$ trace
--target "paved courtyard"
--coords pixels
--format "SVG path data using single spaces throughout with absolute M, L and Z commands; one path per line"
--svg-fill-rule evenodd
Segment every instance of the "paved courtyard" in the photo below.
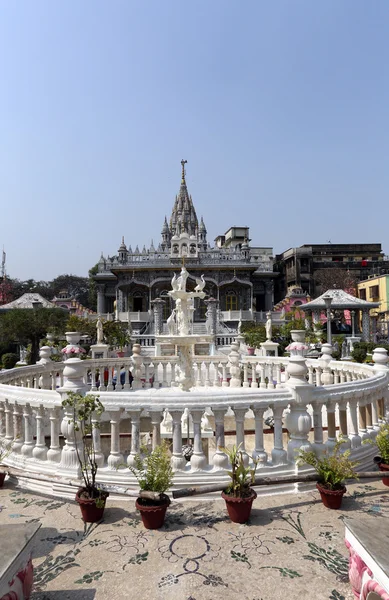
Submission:
M 246 525 L 235 525 L 228 520 L 223 500 L 204 502 L 174 502 L 168 512 L 165 528 L 154 532 L 145 531 L 132 501 L 125 502 L 109 498 L 104 519 L 100 524 L 84 527 L 77 504 L 22 491 L 6 484 L 0 491 L 0 524 L 38 521 L 42 524 L 33 556 L 35 571 L 35 586 L 32 600 L 92 600 L 136 598 L 170 600 L 206 600 L 225 599 L 271 600 L 286 599 L 351 600 L 353 596 L 348 581 L 348 555 L 344 543 L 344 518 L 354 518 L 387 528 L 389 515 L 389 493 L 382 483 L 360 482 L 349 486 L 342 511 L 331 511 L 323 507 L 315 491 L 303 494 L 259 498 L 255 501 L 251 522 Z

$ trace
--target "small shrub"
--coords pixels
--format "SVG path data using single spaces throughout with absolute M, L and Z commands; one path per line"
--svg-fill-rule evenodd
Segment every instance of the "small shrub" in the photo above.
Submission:
M 14 353 L 7 353 L 2 355 L 2 362 L 3 368 L 7 369 L 11 369 L 15 367 L 16 364 L 19 359 L 18 355 Z
M 135 467 L 130 467 L 131 471 L 138 481 L 140 489 L 144 491 L 151 491 L 162 494 L 166 492 L 171 485 L 173 480 L 173 473 L 171 465 L 171 458 L 165 443 L 150 452 L 145 448 L 141 448 L 145 453 L 142 458 L 138 453 L 135 458 Z
M 330 454 L 326 453 L 319 458 L 313 451 L 301 451 L 299 455 L 297 463 L 311 465 L 315 470 L 319 477 L 319 483 L 331 490 L 335 490 L 341 488 L 345 479 L 359 478 L 356 469 L 358 462 L 352 461 L 350 458 L 351 451 L 349 449 L 341 454 L 341 446 L 344 442 L 341 438 L 335 445 L 333 453 Z
M 380 429 L 375 439 L 368 439 L 363 442 L 377 445 L 383 464 L 389 464 L 389 423 L 384 423 L 380 425 Z

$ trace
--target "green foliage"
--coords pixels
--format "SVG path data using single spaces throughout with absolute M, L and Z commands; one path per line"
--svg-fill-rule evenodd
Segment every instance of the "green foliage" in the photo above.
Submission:
M 68 313 L 61 309 L 57 308 L 53 309 L 43 308 L 38 309 L 14 309 L 0 314 L 0 336 L 3 342 L 18 342 L 24 345 L 31 343 L 31 364 L 35 364 L 39 357 L 39 343 L 51 326 L 64 333 Z
M 375 439 L 367 439 L 362 443 L 368 443 L 372 444 L 377 445 L 381 459 L 384 464 L 389 464 L 389 423 L 383 423 L 380 425 L 380 429 Z
M 242 324 L 241 331 L 246 345 L 253 348 L 259 348 L 260 344 L 266 341 L 266 331 L 265 327 L 254 322 L 244 322 Z
M 350 455 L 351 451 L 349 449 L 341 453 L 341 447 L 345 440 L 339 439 L 335 445 L 333 453 L 329 454 L 326 452 L 323 456 L 319 457 L 312 451 L 301 451 L 298 458 L 297 464 L 307 464 L 313 467 L 319 476 L 319 482 L 331 490 L 342 488 L 342 482 L 346 479 L 358 478 L 358 474 L 355 470 L 359 463 L 354 461 L 350 460 Z
M 75 444 L 77 456 L 80 465 L 86 491 L 88 492 L 90 498 L 100 498 L 100 492 L 96 487 L 95 483 L 98 466 L 96 462 L 96 451 L 93 439 L 93 428 L 100 428 L 100 422 L 94 417 L 99 417 L 104 411 L 104 407 L 97 396 L 89 394 L 83 396 L 82 394 L 74 392 L 68 392 L 66 398 L 62 402 L 62 406 L 70 411 L 70 418 L 67 423 L 74 425 L 74 430 L 81 433 L 81 443 L 79 440 L 79 436 L 75 435 Z
M 128 324 L 118 321 L 107 321 L 103 323 L 103 332 L 108 344 L 113 347 L 119 347 L 121 351 L 124 347 L 131 342 L 131 338 L 128 329 Z
M 366 355 L 373 353 L 374 349 L 379 347 L 386 349 L 389 353 L 389 344 L 380 342 L 381 343 L 365 342 L 361 341 L 354 344 L 354 348 L 351 355 L 355 363 L 356 362 L 362 363 L 371 358 Z
M 173 473 L 171 465 L 171 458 L 166 444 L 163 444 L 150 451 L 142 447 L 144 454 L 142 458 L 138 453 L 135 458 L 135 467 L 130 467 L 131 471 L 138 481 L 141 490 L 146 491 L 151 491 L 162 494 L 166 492 L 171 485 L 173 480 Z
M 6 353 L 2 355 L 1 359 L 2 365 L 4 369 L 10 369 L 14 368 L 18 360 L 18 355 L 15 353 Z
M 71 331 L 78 332 L 82 335 L 87 335 L 95 341 L 97 334 L 96 325 L 96 321 L 91 321 L 85 318 L 74 315 L 70 315 L 66 324 L 66 331 Z
M 238 447 L 235 445 L 231 448 L 222 448 L 222 451 L 226 453 L 229 459 L 231 466 L 231 471 L 227 471 L 227 472 L 231 479 L 231 484 L 226 488 L 226 493 L 234 497 L 240 498 L 250 496 L 251 490 L 251 484 L 254 483 L 257 465 L 257 461 L 253 459 L 254 461 L 254 468 L 246 467 L 244 464 L 243 457 L 244 453 L 241 449 L 242 443 Z

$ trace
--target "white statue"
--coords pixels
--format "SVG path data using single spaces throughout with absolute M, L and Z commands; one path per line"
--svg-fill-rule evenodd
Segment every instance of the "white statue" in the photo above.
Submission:
M 206 284 L 206 282 L 204 278 L 204 275 L 201 275 L 201 278 L 196 278 L 196 284 L 197 284 L 194 289 L 195 292 L 202 292 Z
M 171 314 L 167 320 L 167 326 L 169 334 L 170 335 L 175 335 L 176 325 L 176 309 L 173 309 L 172 313 Z
M 177 280 L 178 287 L 176 288 L 180 291 L 186 291 L 186 282 L 189 274 L 188 273 L 185 267 L 182 267 L 180 275 Z
M 103 327 L 100 316 L 99 315 L 96 326 L 97 332 L 97 343 L 99 344 L 103 343 Z
M 174 275 L 171 281 L 171 284 L 173 291 L 177 291 L 178 289 L 178 280 L 175 272 Z
M 272 327 L 271 312 L 268 312 L 266 316 L 267 316 L 266 327 L 266 335 L 267 341 L 271 341 L 272 337 Z
M 286 319 L 285 318 L 285 308 L 283 307 L 281 311 L 280 318 L 282 320 Z

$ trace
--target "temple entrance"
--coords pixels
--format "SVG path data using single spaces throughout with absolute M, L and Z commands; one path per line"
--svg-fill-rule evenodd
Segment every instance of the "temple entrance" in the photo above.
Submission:
M 133 297 L 133 312 L 142 312 L 142 298 L 140 297 L 135 297 L 137 296 Z

